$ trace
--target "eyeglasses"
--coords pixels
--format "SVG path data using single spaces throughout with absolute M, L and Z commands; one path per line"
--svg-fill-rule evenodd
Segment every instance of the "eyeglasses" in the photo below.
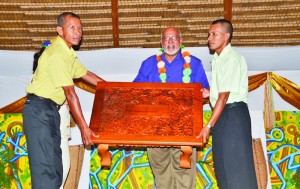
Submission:
M 167 41 L 171 40 L 175 42 L 177 41 L 182 37 L 174 36 L 169 36 L 165 37 L 162 37 L 163 42 L 164 41 Z

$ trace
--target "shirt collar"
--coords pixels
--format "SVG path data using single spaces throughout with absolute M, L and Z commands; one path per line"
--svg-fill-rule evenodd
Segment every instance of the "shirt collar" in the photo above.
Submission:
M 215 59 L 215 60 L 219 58 L 223 58 L 227 55 L 231 48 L 231 44 L 229 43 L 222 51 L 220 55 L 219 55 L 215 52 L 213 55 L 213 59 Z
M 77 55 L 75 51 L 72 47 L 70 48 L 69 48 L 64 40 L 59 36 L 57 36 L 54 41 L 54 43 L 58 43 L 68 54 L 72 56 L 77 57 Z

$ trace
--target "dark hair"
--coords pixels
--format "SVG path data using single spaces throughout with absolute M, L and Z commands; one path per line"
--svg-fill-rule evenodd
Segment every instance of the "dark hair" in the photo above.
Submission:
M 229 42 L 231 42 L 233 35 L 233 27 L 231 22 L 225 19 L 219 19 L 214 21 L 213 21 L 211 25 L 218 24 L 220 23 L 225 31 L 226 33 L 227 31 L 230 35 Z
M 37 67 L 39 58 L 41 56 L 45 49 L 43 46 L 40 50 L 41 51 L 39 51 L 34 54 L 33 69 L 33 73 L 34 73 Z
M 38 62 L 39 58 L 47 47 L 51 45 L 52 41 L 51 43 L 51 40 L 47 40 L 43 41 L 43 42 L 41 46 L 41 49 L 37 52 L 34 54 L 33 69 L 33 73 L 34 73 L 38 65 Z
M 65 17 L 70 16 L 74 18 L 76 18 L 80 19 L 80 17 L 76 14 L 72 12 L 64 12 L 58 16 L 57 21 L 57 25 L 61 27 L 63 27 L 65 23 L 64 24 L 65 18 Z

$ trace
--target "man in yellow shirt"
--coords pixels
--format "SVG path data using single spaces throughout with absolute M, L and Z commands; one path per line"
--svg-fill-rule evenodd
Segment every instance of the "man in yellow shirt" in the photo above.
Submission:
M 81 131 L 82 138 L 84 145 L 92 145 L 91 136 L 97 137 L 89 128 L 83 116 L 79 100 L 74 88 L 73 78 L 81 78 L 92 85 L 96 86 L 97 82 L 103 82 L 103 79 L 85 69 L 81 63 L 77 60 L 76 53 L 71 46 L 75 45 L 79 45 L 82 35 L 82 25 L 79 16 L 71 12 L 64 12 L 57 19 L 57 29 L 58 35 L 53 42 L 43 53 L 39 59 L 38 66 L 34 74 L 32 81 L 26 90 L 28 97 L 23 109 L 23 120 L 24 132 L 26 136 L 31 175 L 32 189 L 59 189 L 62 183 L 62 158 L 60 144 L 61 143 L 59 107 L 67 100 L 70 110 L 76 121 Z

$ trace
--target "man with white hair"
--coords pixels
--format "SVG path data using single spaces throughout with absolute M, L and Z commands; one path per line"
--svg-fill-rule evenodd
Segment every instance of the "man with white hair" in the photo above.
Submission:
M 207 79 L 201 60 L 189 54 L 183 46 L 182 43 L 183 39 L 179 30 L 173 27 L 167 27 L 162 33 L 160 42 L 162 49 L 157 54 L 146 59 L 141 66 L 138 74 L 134 80 L 134 82 L 141 82 L 182 83 L 201 83 L 203 88 L 208 88 L 209 86 Z M 191 168 L 189 169 L 181 168 L 179 162 L 182 151 L 178 148 L 172 148 L 162 147 L 160 148 L 147 148 L 150 165 L 154 174 L 157 189 L 194 189 L 196 186 L 196 149 L 194 148 L 191 157 Z

